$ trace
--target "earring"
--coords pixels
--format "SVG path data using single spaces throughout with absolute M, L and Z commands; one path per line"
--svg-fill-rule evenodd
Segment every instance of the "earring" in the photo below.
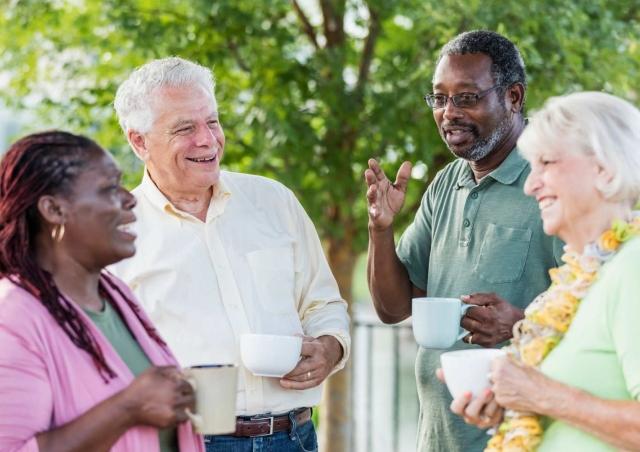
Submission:
M 51 237 L 54 242 L 58 243 L 63 239 L 65 232 L 65 228 L 64 224 L 59 224 L 52 229 L 51 233 Z

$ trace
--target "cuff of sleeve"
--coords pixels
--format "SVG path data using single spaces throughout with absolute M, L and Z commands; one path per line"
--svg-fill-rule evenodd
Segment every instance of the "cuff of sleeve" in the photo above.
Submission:
M 327 331 L 322 331 L 312 334 L 313 337 L 317 338 L 321 336 L 333 336 L 338 341 L 342 348 L 343 352 L 342 358 L 340 360 L 334 367 L 328 376 L 330 376 L 342 369 L 343 369 L 350 355 L 351 341 L 349 335 L 348 335 L 341 331 L 333 330 Z

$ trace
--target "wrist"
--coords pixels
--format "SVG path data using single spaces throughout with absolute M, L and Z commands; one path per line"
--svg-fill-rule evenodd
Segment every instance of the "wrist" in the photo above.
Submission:
M 116 418 L 120 420 L 126 427 L 128 429 L 140 424 L 137 413 L 138 403 L 133 400 L 129 393 L 130 392 L 129 388 L 125 388 L 114 396 L 114 405 L 118 414 Z
M 328 335 L 323 335 L 318 338 L 324 345 L 327 352 L 327 357 L 329 362 L 333 368 L 338 364 L 344 355 L 344 351 L 340 343 L 334 336 Z
M 376 225 L 370 218 L 369 220 L 368 226 L 369 236 L 373 238 L 380 236 L 393 236 L 393 228 L 391 224 L 384 226 L 380 225 Z

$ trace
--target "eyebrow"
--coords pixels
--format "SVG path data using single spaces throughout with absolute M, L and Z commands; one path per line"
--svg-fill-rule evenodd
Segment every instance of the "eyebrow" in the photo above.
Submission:
M 170 130 L 175 130 L 183 126 L 188 125 L 192 125 L 195 121 L 188 119 L 180 119 L 170 127 Z M 219 112 L 215 112 L 211 114 L 205 119 L 208 121 L 213 119 L 217 120 L 219 116 L 218 113 Z
M 459 84 L 456 87 L 458 92 L 462 92 L 459 90 L 472 89 L 479 89 L 479 85 L 473 82 L 464 82 Z M 443 89 L 442 88 L 442 84 L 437 84 L 433 85 L 433 90 Z

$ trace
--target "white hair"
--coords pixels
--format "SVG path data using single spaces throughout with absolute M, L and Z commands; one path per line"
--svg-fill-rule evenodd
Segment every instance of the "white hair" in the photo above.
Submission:
M 544 150 L 550 148 L 558 149 L 560 143 L 564 150 L 594 156 L 598 164 L 610 172 L 613 176 L 610 181 L 597 187 L 606 199 L 616 202 L 628 202 L 634 205 L 640 200 L 640 111 L 630 103 L 618 97 L 600 92 L 580 92 L 548 99 L 542 109 L 534 114 L 518 141 L 518 147 L 525 158 L 531 161 L 543 154 Z
M 154 120 L 151 102 L 153 98 L 152 94 L 155 89 L 168 86 L 173 87 L 191 86 L 197 83 L 211 93 L 215 105 L 215 83 L 212 73 L 209 69 L 190 61 L 177 57 L 168 57 L 161 59 L 154 60 L 136 69 L 118 88 L 114 102 L 114 106 L 120 125 L 126 134 L 130 129 L 142 133 L 146 133 L 151 129 Z

